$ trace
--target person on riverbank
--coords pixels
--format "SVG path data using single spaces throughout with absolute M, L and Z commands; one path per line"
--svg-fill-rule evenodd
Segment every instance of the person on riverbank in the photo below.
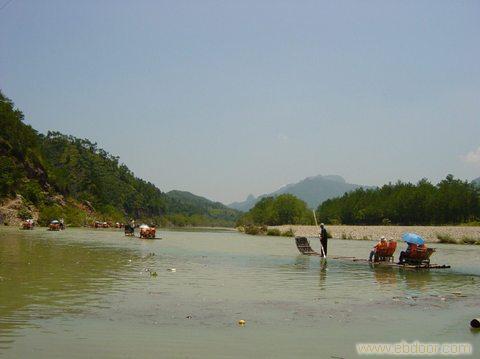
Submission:
M 326 257 L 327 255 L 328 235 L 327 231 L 323 222 L 320 225 L 320 235 L 321 253 L 321 257 Z
M 376 244 L 371 252 L 370 253 L 369 260 L 371 263 L 375 255 L 379 250 L 386 249 L 388 245 L 385 237 L 383 235 L 380 239 L 380 241 Z

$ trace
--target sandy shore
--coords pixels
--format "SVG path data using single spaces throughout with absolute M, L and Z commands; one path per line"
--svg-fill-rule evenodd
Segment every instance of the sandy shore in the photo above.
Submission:
M 378 240 L 382 236 L 388 238 L 399 239 L 404 232 L 413 232 L 419 234 L 428 242 L 438 242 L 437 234 L 448 235 L 457 240 L 467 237 L 480 239 L 480 227 L 456 226 L 360 226 L 338 225 L 329 225 L 325 227 L 332 234 L 333 238 Z M 318 236 L 318 231 L 315 226 L 293 225 L 286 225 L 282 226 L 272 226 L 268 228 L 278 228 L 282 232 L 291 228 L 294 232 L 296 236 L 304 236 L 309 237 Z

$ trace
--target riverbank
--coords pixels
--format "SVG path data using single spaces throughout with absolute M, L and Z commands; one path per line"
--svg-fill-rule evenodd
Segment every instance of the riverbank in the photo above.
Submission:
M 438 237 L 447 238 L 452 241 L 462 242 L 466 239 L 471 239 L 480 242 L 480 227 L 466 226 L 367 226 L 333 225 L 325 226 L 333 238 L 360 240 L 377 240 L 382 236 L 388 238 L 399 239 L 404 232 L 413 232 L 418 234 L 424 238 L 427 242 L 435 243 L 440 241 Z M 318 236 L 318 230 L 316 226 L 296 225 L 285 225 L 281 226 L 269 226 L 268 229 L 277 229 L 283 232 L 290 229 L 294 232 L 295 236 L 302 236 L 311 237 Z

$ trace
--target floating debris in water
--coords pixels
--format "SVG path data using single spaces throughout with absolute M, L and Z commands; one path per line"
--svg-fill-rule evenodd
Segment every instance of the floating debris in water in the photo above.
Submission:
M 184 318 L 188 319 L 192 319 L 192 316 L 190 315 L 188 315 Z
M 242 319 L 238 321 L 238 325 L 240 326 L 244 326 L 246 323 L 246 321 Z
M 156 271 L 152 272 L 150 272 L 150 275 L 154 277 L 156 277 L 158 275 Z
M 170 268 L 168 269 L 167 270 L 167 271 L 172 272 L 176 272 L 176 269 L 174 268 Z

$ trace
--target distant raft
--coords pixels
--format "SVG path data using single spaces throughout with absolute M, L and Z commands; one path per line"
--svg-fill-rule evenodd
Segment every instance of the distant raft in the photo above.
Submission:
M 400 264 L 388 261 L 370 262 L 366 259 L 362 258 L 339 256 L 335 256 L 333 257 L 329 257 L 329 259 L 340 260 L 363 263 L 370 264 L 376 266 L 384 266 L 401 268 L 408 269 L 445 269 L 452 268 L 448 265 L 441 265 L 428 263 L 416 264 Z M 297 248 L 301 254 L 312 256 L 319 256 L 321 254 L 312 249 L 310 243 L 306 237 L 295 237 L 295 241 Z

